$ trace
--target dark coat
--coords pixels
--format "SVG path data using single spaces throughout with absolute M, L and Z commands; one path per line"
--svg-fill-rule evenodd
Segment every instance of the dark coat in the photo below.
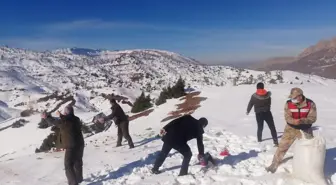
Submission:
M 115 103 L 111 108 L 112 111 L 113 112 L 104 119 L 109 120 L 113 119 L 116 125 L 118 125 L 122 122 L 124 122 L 128 121 L 128 117 L 123 110 L 119 104 Z
M 254 109 L 255 113 L 266 112 L 270 111 L 271 107 L 271 92 L 267 92 L 266 95 L 259 95 L 255 93 L 251 96 L 250 100 L 247 107 L 247 113 L 249 113 L 254 105 Z
M 62 147 L 66 149 L 83 147 L 84 145 L 84 140 L 81 129 L 82 124 L 79 118 L 72 114 L 64 116 L 65 115 L 61 115 L 59 119 L 54 119 L 46 118 L 47 121 L 52 124 L 55 125 L 60 128 L 60 138 Z
M 186 115 L 172 121 L 162 128 L 166 130 L 166 133 L 162 139 L 164 142 L 172 146 L 178 146 L 186 144 L 189 140 L 194 139 L 196 138 L 199 152 L 199 154 L 203 155 L 204 153 L 203 136 L 204 130 L 200 123 L 199 123 L 197 119 L 196 119 L 190 115 Z

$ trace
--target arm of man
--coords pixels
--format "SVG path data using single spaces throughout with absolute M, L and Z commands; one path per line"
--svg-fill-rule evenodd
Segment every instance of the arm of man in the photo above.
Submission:
M 49 124 L 54 125 L 59 128 L 61 128 L 65 125 L 63 124 L 62 123 L 61 117 L 60 119 L 56 119 L 51 117 L 47 117 L 46 119 L 45 117 L 45 122 L 46 120 Z
M 112 113 L 109 115 L 105 117 L 104 118 L 105 121 L 110 120 L 111 120 L 116 116 L 116 112 L 117 112 L 115 107 L 112 108 Z
M 295 120 L 292 116 L 292 114 L 290 110 L 288 109 L 288 105 L 286 102 L 284 109 L 284 116 L 287 123 L 291 124 L 295 124 L 294 120 Z
M 253 98 L 254 100 L 253 96 L 254 95 L 252 95 L 248 104 L 247 109 L 247 113 L 250 113 L 251 110 L 254 105 L 254 103 Z
M 199 154 L 199 155 L 204 156 L 204 150 L 203 137 L 201 134 L 198 138 L 197 136 L 197 143 Z
M 317 113 L 316 104 L 312 102 L 311 104 L 311 108 L 308 114 L 307 118 L 301 118 L 300 120 L 300 124 L 312 124 L 316 122 L 317 118 Z

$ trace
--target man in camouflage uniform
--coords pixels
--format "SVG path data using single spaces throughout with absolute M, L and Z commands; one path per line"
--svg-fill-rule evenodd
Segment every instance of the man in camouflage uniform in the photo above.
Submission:
M 266 171 L 273 173 L 277 170 L 278 167 L 281 163 L 286 153 L 294 141 L 297 139 L 303 138 L 302 137 L 300 130 L 305 134 L 305 138 L 309 139 L 313 138 L 313 134 L 311 128 L 312 124 L 316 122 L 317 115 L 315 103 L 311 100 L 307 98 L 303 95 L 303 91 L 299 88 L 293 88 L 289 97 L 291 99 L 286 102 L 284 110 L 285 118 L 287 124 L 286 126 L 278 148 L 273 158 L 272 164 L 266 168 Z

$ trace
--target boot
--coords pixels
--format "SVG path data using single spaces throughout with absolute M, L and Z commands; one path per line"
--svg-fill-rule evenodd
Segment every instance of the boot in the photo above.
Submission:
M 134 143 L 131 141 L 127 142 L 129 143 L 129 147 L 130 149 L 134 148 Z
M 180 172 L 178 176 L 184 176 L 189 174 L 185 172 Z
M 277 169 L 278 166 L 276 164 L 272 163 L 270 166 L 265 168 L 266 171 L 268 172 L 275 173 Z
M 279 145 L 278 140 L 274 140 L 273 144 L 274 142 L 274 147 L 278 147 Z
M 156 169 L 152 168 L 151 171 L 153 174 L 160 174 L 162 172 Z

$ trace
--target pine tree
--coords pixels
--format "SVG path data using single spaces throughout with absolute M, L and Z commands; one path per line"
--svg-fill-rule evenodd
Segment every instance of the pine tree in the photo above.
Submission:
M 185 84 L 184 80 L 180 77 L 176 83 L 173 87 L 172 89 L 173 93 L 173 97 L 176 98 L 178 98 L 182 96 L 186 95 L 185 90 L 184 92 Z
M 166 101 L 168 93 L 167 89 L 164 88 L 161 92 L 158 98 L 159 99 L 157 99 L 155 104 L 158 106 L 162 104 L 166 103 Z
M 163 88 L 158 98 L 155 103 L 157 106 L 163 104 L 164 102 L 165 104 L 167 99 L 178 98 L 182 96 L 185 96 L 186 94 L 184 90 L 185 86 L 185 81 L 180 77 L 176 83 L 173 87 L 169 86 L 167 88 Z
M 152 106 L 150 95 L 147 96 L 146 97 L 144 92 L 142 92 L 140 96 L 136 99 L 132 108 L 131 112 L 134 113 L 140 112 L 152 107 L 153 105 Z
M 174 93 L 172 87 L 169 85 L 166 90 L 165 92 L 166 98 L 166 99 L 170 99 L 174 97 Z
M 143 106 L 144 110 L 145 110 L 152 107 L 153 106 L 151 102 L 151 99 L 150 94 L 148 94 L 145 99 Z

